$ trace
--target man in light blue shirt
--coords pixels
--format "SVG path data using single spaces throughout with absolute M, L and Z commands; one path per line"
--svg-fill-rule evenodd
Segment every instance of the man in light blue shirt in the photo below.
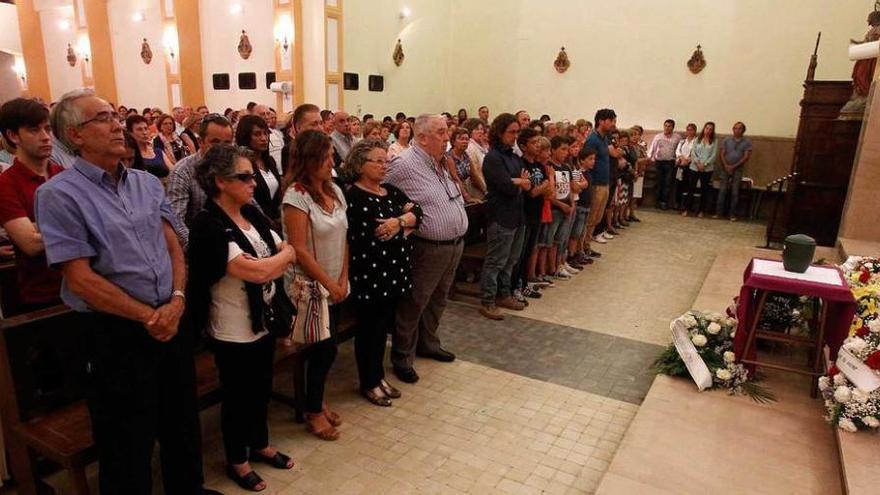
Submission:
M 728 191 L 730 191 L 730 198 L 729 215 L 731 221 L 736 221 L 736 216 L 739 192 L 743 173 L 743 168 L 752 155 L 752 142 L 744 136 L 747 126 L 742 122 L 736 122 L 733 127 L 733 136 L 725 138 L 721 144 L 720 155 L 722 166 L 719 172 L 720 183 L 714 219 L 725 215 L 725 204 Z

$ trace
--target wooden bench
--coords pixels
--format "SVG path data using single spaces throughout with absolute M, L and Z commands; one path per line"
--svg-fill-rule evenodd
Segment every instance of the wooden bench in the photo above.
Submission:
M 469 225 L 464 241 L 464 248 L 452 290 L 452 296 L 460 295 L 479 298 L 479 293 L 474 291 L 473 287 L 468 287 L 461 282 L 469 280 L 479 280 L 479 276 L 486 254 L 486 231 L 488 224 L 487 204 L 483 202 L 466 206 Z
M 0 317 L 10 317 L 21 313 L 21 307 L 22 303 L 18 286 L 18 273 L 15 260 L 0 261 Z
M 32 495 L 37 493 L 38 476 L 34 469 L 34 455 L 50 460 L 67 471 L 73 494 L 82 495 L 90 493 L 84 468 L 97 458 L 85 396 L 85 369 L 84 330 L 81 316 L 61 305 L 36 312 L 0 320 L 0 413 L 12 470 L 20 494 Z M 291 372 L 295 393 L 293 397 L 273 392 L 273 398 L 294 407 L 297 421 L 302 421 L 304 400 L 305 366 L 308 359 L 308 346 L 279 346 L 276 352 L 276 371 L 283 370 Z M 199 407 L 203 409 L 219 403 L 222 392 L 213 354 L 203 349 L 195 353 Z M 343 316 L 336 339 L 341 342 L 354 336 L 354 327 L 350 312 L 343 306 Z

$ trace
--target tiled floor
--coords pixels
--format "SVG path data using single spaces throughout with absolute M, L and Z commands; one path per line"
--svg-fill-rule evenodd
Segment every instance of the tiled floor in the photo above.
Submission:
M 289 407 L 271 403 L 270 428 L 273 443 L 296 458 L 298 467 L 283 472 L 260 465 L 257 471 L 269 482 L 268 494 L 503 493 L 594 493 L 653 380 L 648 367 L 668 338 L 668 321 L 689 308 L 718 252 L 729 245 L 746 247 L 761 243 L 761 225 L 681 218 L 677 215 L 644 211 L 644 220 L 607 245 L 595 246 L 605 255 L 584 273 L 547 291 L 526 310 L 497 323 L 481 318 L 473 306 L 451 302 L 442 321 L 443 344 L 460 357 L 448 365 L 418 358 L 415 366 L 422 378 L 417 385 L 399 385 L 405 395 L 390 408 L 379 408 L 368 403 L 356 393 L 356 374 L 351 342 L 343 344 L 329 379 L 328 402 L 343 415 L 342 438 L 337 442 L 323 442 L 306 433 L 303 425 L 295 424 Z M 205 471 L 209 486 L 229 494 L 244 493 L 225 478 L 217 408 L 203 412 Z M 275 386 L 284 388 L 289 377 L 279 375 Z

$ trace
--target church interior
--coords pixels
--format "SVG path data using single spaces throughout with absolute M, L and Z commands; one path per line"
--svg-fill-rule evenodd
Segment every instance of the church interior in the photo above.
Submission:
M 867 495 L 880 493 L 880 194 L 880 0 L 705 0 L 606 2 L 589 0 L 6 0 L 0 2 L 0 421 L 0 494 L 182 493 L 353 494 L 766 494 Z M 52 283 L 51 298 L 32 300 L 36 285 Z

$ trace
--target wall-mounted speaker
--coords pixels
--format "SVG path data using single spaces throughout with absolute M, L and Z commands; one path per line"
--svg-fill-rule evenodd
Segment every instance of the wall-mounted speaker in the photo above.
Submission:
M 267 72 L 265 75 L 266 89 L 271 89 L 271 87 L 272 83 L 276 82 L 276 73 L 274 72 Z
M 256 79 L 256 74 L 253 72 L 247 72 L 243 73 L 238 73 L 238 85 L 239 89 L 244 90 L 255 90 L 257 86 Z
M 359 90 L 359 74 L 346 72 L 343 75 L 343 82 L 345 90 Z
M 214 90 L 230 90 L 230 77 L 228 73 L 213 73 L 212 76 L 212 84 Z
M 368 87 L 369 91 L 380 92 L 384 91 L 384 77 L 380 75 L 369 75 Z

